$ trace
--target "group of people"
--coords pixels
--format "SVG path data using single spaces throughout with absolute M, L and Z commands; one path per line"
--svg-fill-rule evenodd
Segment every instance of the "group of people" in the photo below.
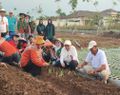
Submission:
M 43 19 L 41 19 L 40 18 L 39 23 L 37 26 L 37 30 L 36 28 L 38 35 L 43 36 L 44 36 L 44 39 L 47 39 L 51 41 L 54 39 L 55 33 L 55 27 L 52 23 L 52 20 L 50 19 L 48 19 L 48 24 L 45 26 L 43 23 Z
M 19 15 L 19 19 L 15 17 L 13 12 L 11 11 L 10 10 L 9 15 L 6 15 L 6 13 L 5 9 L 0 9 L 0 22 L 1 20 L 0 26 L 1 36 L 5 38 L 7 40 L 12 39 L 13 35 L 17 33 L 19 33 L 20 36 L 24 38 L 25 38 L 29 37 L 27 36 L 33 33 L 35 29 L 35 23 L 32 21 L 30 21 L 30 16 L 23 13 L 20 13 Z
M 21 12 L 19 21 L 17 23 L 17 28 L 18 26 L 17 32 L 15 31 L 16 25 L 16 21 L 14 17 L 14 19 L 9 16 L 8 15 L 8 20 L 5 16 L 5 10 L 1 8 L 0 13 L 0 59 L 1 65 L 10 64 L 10 65 L 17 66 L 23 69 L 24 71 L 29 73 L 34 76 L 40 75 L 41 69 L 43 67 L 47 66 L 52 65 L 56 67 L 67 68 L 71 70 L 76 70 L 83 74 L 94 76 L 100 76 L 105 83 L 107 83 L 108 78 L 109 80 L 109 75 L 111 74 L 105 52 L 97 47 L 97 43 L 94 41 L 90 41 L 88 45 L 89 52 L 83 64 L 79 64 L 78 54 L 77 53 L 77 49 L 72 44 L 70 40 L 66 40 L 63 42 L 61 38 L 55 38 L 55 28 L 53 24 L 51 19 L 48 20 L 48 24 L 46 27 L 43 23 L 42 19 L 39 20 L 39 24 L 37 25 L 36 29 L 38 33 L 37 35 L 32 34 L 34 30 L 35 29 L 30 29 L 30 24 L 27 24 L 27 22 L 30 17 L 25 15 L 26 14 L 22 13 Z M 9 40 L 8 37 L 6 38 L 7 34 L 9 36 Z M 11 11 L 9 14 L 12 15 Z M 28 31 L 33 31 L 31 32 Z

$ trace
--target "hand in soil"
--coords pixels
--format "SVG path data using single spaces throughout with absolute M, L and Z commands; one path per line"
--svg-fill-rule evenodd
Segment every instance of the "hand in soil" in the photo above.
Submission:
M 95 70 L 91 70 L 87 72 L 88 74 L 92 75 L 96 74 Z
M 47 63 L 45 63 L 44 66 L 49 66 L 49 64 Z
M 64 68 L 65 68 L 65 64 L 63 63 L 60 65 Z
M 77 64 L 79 65 L 75 68 L 78 69 L 82 68 L 82 64 Z
M 1 62 L 0 65 L 1 66 L 3 66 L 7 68 L 7 65 L 5 63 Z

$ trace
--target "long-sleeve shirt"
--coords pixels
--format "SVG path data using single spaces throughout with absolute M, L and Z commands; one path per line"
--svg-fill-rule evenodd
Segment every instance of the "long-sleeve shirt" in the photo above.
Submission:
M 62 48 L 60 56 L 60 61 L 62 65 L 64 62 L 65 61 L 69 63 L 70 61 L 74 60 L 78 61 L 78 56 L 76 48 L 74 46 L 70 46 L 70 50 L 68 52 L 65 47 Z
M 0 51 L 3 52 L 5 57 L 8 57 L 16 53 L 17 53 L 17 49 L 8 42 L 3 38 L 0 38 Z
M 52 24 L 48 24 L 46 27 L 45 32 L 45 36 L 47 39 L 51 39 L 54 38 L 55 34 L 55 26 Z
M 40 67 L 44 66 L 45 62 L 46 63 L 42 57 L 42 51 L 40 48 L 39 50 L 35 48 L 33 47 L 35 46 L 31 46 L 27 48 L 26 49 L 22 54 L 20 62 L 21 67 L 25 67 L 31 59 L 32 62 L 34 62 L 32 63 Z

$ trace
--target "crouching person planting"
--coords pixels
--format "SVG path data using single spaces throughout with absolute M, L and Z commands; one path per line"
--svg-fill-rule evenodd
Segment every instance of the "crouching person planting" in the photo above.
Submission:
M 110 70 L 106 56 L 104 51 L 100 49 L 97 47 L 97 43 L 94 41 L 90 41 L 88 47 L 88 48 L 90 51 L 87 56 L 83 64 L 79 64 L 77 68 L 77 69 L 80 73 L 95 77 L 96 78 L 102 79 L 104 82 L 106 84 L 110 74 Z
M 4 62 L 11 65 L 17 65 L 17 64 L 19 61 L 20 56 L 19 55 L 17 49 L 6 41 L 4 38 L 0 37 L 0 50 L 2 53 L 2 57 L 1 62 Z
M 35 44 L 33 44 L 25 49 L 25 50 L 22 54 L 21 58 L 20 63 L 21 68 L 23 68 L 23 70 L 33 75 L 34 76 L 40 75 L 41 69 L 41 67 L 48 66 L 49 64 L 45 62 L 42 56 L 42 51 L 41 47 L 43 46 L 44 42 L 43 37 L 39 36 L 35 38 L 34 43 Z
M 60 61 L 56 62 L 55 66 L 59 66 L 65 68 L 69 68 L 71 70 L 75 70 L 76 66 L 77 68 L 78 62 L 78 56 L 76 48 L 73 46 L 70 40 L 66 40 L 64 43 L 64 46 L 61 51 L 60 57 Z

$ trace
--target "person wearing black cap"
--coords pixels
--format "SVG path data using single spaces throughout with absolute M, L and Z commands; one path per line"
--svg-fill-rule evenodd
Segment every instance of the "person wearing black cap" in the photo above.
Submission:
M 41 19 L 40 18 L 39 23 L 37 27 L 37 29 L 38 35 L 43 36 L 44 36 L 45 32 L 45 25 L 43 23 L 43 19 Z
M 27 24 L 25 20 L 25 14 L 23 13 L 21 13 L 19 14 L 20 18 L 17 24 L 17 29 L 18 31 L 21 35 L 21 37 L 25 38 L 25 32 L 27 28 Z

